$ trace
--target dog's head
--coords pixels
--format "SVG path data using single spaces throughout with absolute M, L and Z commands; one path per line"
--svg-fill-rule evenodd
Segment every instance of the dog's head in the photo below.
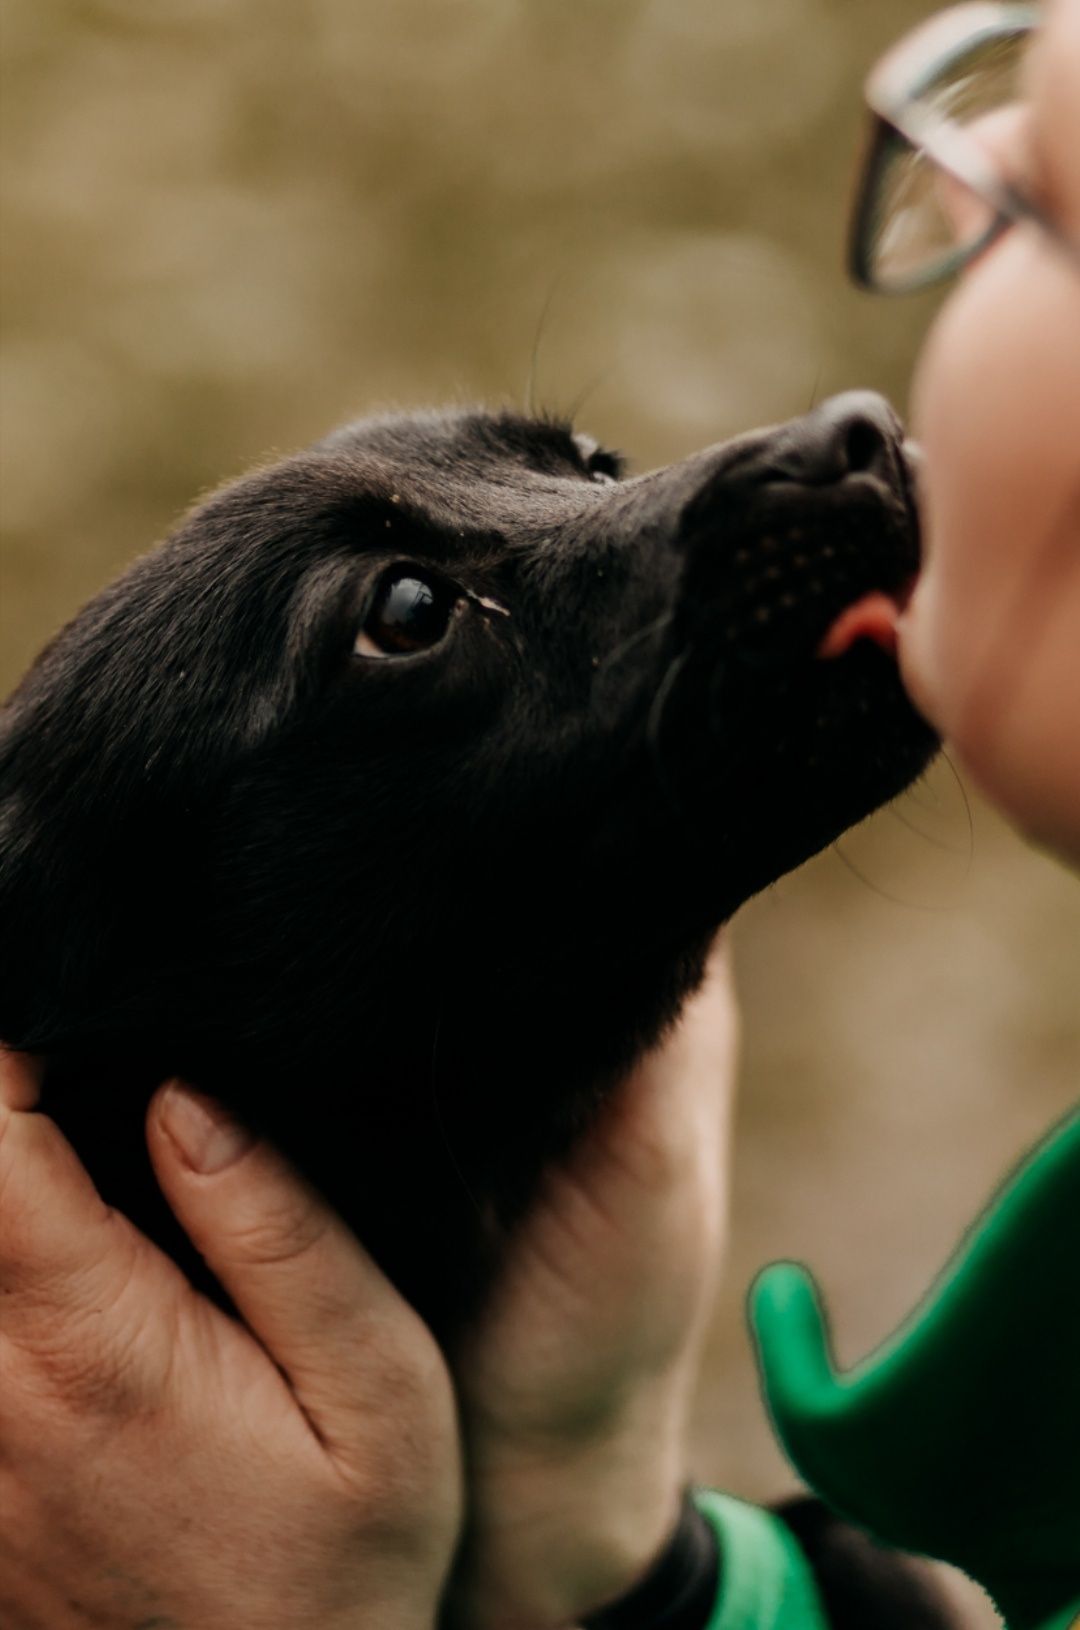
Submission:
M 883 402 L 861 394 L 643 476 L 624 477 L 620 459 L 561 423 L 476 410 L 365 421 L 220 491 L 82 612 L 45 651 L 8 705 L 0 770 L 5 945 L 0 963 L 0 1035 L 53 1057 L 135 1059 L 154 1077 L 177 1071 L 227 1096 L 284 1142 L 343 1207 L 379 1235 L 407 1282 L 423 1278 L 401 1236 L 419 1181 L 508 1207 L 544 1154 L 566 1136 L 586 1097 L 653 1039 L 697 978 L 709 937 L 738 904 L 902 788 L 924 766 L 933 741 L 904 698 L 892 657 L 868 641 L 824 661 L 818 649 L 840 612 L 871 590 L 900 596 L 917 567 L 917 530 L 897 423 Z M 429 1239 L 411 1253 L 432 1264 Z

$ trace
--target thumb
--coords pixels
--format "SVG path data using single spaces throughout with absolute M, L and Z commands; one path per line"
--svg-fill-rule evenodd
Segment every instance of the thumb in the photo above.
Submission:
M 777 1435 L 793 1465 L 816 1491 L 829 1495 L 834 1489 L 836 1467 L 833 1463 L 840 1439 L 845 1435 L 843 1413 L 851 1398 L 851 1379 L 838 1377 L 831 1352 L 828 1323 L 812 1277 L 800 1263 L 778 1261 L 760 1273 L 751 1290 L 748 1310 L 767 1407 Z
M 826 1408 L 838 1389 L 830 1354 L 827 1325 L 813 1280 L 801 1263 L 777 1262 L 761 1272 L 752 1287 L 749 1312 L 766 1393 L 773 1412 L 783 1419 L 815 1414 Z
M 147 1129 L 148 1145 L 158 1180 L 175 1214 L 249 1328 L 284 1373 L 309 1420 L 328 1447 L 353 1444 L 386 1396 L 388 1379 L 399 1395 L 430 1407 L 432 1389 L 445 1388 L 449 1404 L 449 1382 L 433 1338 L 340 1219 L 276 1151 L 233 1121 L 218 1103 L 175 1081 L 160 1090 L 150 1105 Z

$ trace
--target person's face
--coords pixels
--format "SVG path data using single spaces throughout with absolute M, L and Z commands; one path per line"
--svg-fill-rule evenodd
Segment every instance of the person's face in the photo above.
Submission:
M 901 669 L 913 699 L 951 742 L 978 782 L 1032 835 L 1080 859 L 1080 271 L 1037 225 L 1011 229 L 971 267 L 939 317 L 920 358 L 913 404 L 913 434 L 925 450 L 925 570 L 899 631 Z M 1080 0 L 1047 0 L 1044 28 L 1032 48 L 1028 109 L 1008 129 L 1003 155 L 1004 167 L 1034 193 L 1073 240 L 1080 244 Z

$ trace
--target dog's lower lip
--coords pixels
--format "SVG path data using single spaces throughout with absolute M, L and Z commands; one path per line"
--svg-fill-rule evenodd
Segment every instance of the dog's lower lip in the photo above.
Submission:
M 915 578 L 911 578 L 898 590 L 890 592 L 878 589 L 865 593 L 838 614 L 817 647 L 816 656 L 824 660 L 833 660 L 845 654 L 858 642 L 868 640 L 894 656 L 897 650 L 897 625 L 914 589 Z

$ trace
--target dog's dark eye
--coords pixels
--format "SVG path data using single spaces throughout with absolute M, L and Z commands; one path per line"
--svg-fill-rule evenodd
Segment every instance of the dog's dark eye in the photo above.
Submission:
M 455 586 L 436 577 L 423 574 L 416 568 L 396 568 L 387 574 L 379 584 L 370 610 L 355 643 L 356 654 L 372 657 L 407 655 L 422 651 L 439 643 L 446 633 L 455 607 L 461 597 Z
M 592 438 L 581 433 L 575 433 L 573 437 L 574 444 L 586 474 L 597 484 L 606 484 L 618 481 L 623 473 L 624 464 L 619 455 L 602 447 Z

